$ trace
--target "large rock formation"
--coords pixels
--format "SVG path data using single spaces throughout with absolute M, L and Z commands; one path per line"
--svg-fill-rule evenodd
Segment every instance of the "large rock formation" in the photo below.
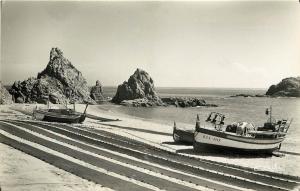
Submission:
M 148 73 L 143 70 L 139 69 L 138 69 L 133 73 L 135 74 L 131 75 L 129 79 L 122 84 L 118 86 L 117 91 L 115 95 L 112 100 L 112 102 L 120 104 L 121 103 L 125 105 L 131 105 L 131 103 L 134 103 L 134 106 L 148 106 L 163 105 L 162 101 L 158 95 L 155 89 L 153 80 Z M 136 100 L 134 101 L 129 101 L 127 100 Z
M 270 87 L 266 93 L 266 95 L 275 96 L 295 97 L 300 97 L 300 77 L 289 77 L 291 78 L 286 78 L 276 85 L 274 85 L 270 86 Z
M 21 103 L 25 102 L 28 103 L 33 102 L 42 103 L 46 103 L 48 99 L 53 103 L 63 103 L 70 102 L 85 103 L 83 102 L 95 103 L 90 97 L 90 93 L 85 79 L 80 72 L 72 65 L 70 61 L 63 56 L 63 52 L 57 48 L 52 48 L 50 54 L 50 59 L 46 68 L 42 72 L 37 75 L 37 78 L 30 78 L 22 82 L 19 81 L 15 82 L 9 91 L 13 96 L 15 102 Z
M 100 103 L 105 100 L 103 96 L 103 88 L 99 80 L 97 80 L 96 83 L 96 85 L 92 87 L 90 93 L 90 97 L 95 101 L 97 102 L 95 103 Z
M 0 82 L 0 104 L 11 104 L 12 102 L 12 97 L 4 86 L 3 87 L 1 80 Z

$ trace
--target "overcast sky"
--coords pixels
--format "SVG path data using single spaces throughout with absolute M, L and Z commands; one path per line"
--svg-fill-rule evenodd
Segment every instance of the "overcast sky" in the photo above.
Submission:
M 228 87 L 251 88 L 265 88 L 274 83 L 278 83 L 282 78 L 300 75 L 300 4 L 297 0 L 290 2 L 161 2 L 9 2 L 2 3 L 2 18 L 1 31 L 2 37 L 1 80 L 8 84 L 16 80 L 24 80 L 31 76 L 35 76 L 46 67 L 49 59 L 49 52 L 52 47 L 59 47 L 76 68 L 82 72 L 90 85 L 95 83 L 97 79 L 107 86 L 115 86 L 126 80 L 138 68 L 145 69 L 153 78 L 156 86 L 195 87 Z

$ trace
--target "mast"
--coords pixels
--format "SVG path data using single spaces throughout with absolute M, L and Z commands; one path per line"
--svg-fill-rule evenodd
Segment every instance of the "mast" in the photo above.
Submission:
M 197 113 L 196 123 L 195 130 L 197 131 L 200 127 L 200 118 L 198 114 Z
M 290 126 L 293 120 L 293 117 L 290 121 L 290 122 L 285 131 L 285 133 L 287 133 Z
M 50 109 L 50 102 L 49 97 L 48 95 L 47 104 L 48 109 Z

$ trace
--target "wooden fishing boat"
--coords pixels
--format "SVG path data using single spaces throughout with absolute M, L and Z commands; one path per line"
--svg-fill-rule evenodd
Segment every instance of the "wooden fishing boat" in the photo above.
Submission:
M 190 129 L 181 129 L 177 128 L 176 123 L 175 121 L 174 123 L 173 132 L 173 136 L 174 142 L 181 143 L 190 144 L 188 145 L 193 145 L 194 141 L 194 130 Z
M 33 114 L 33 118 L 37 120 L 52 122 L 69 123 L 81 123 L 85 120 L 86 116 L 86 112 L 88 105 L 88 103 L 83 113 L 77 112 L 76 113 L 75 108 L 73 109 L 67 109 L 69 108 L 63 109 L 38 109 L 34 110 Z
M 196 129 L 195 127 L 194 143 L 193 145 L 195 150 L 203 150 L 210 149 L 238 151 L 244 152 L 267 153 L 271 153 L 276 150 L 280 149 L 282 141 L 284 140 L 292 120 L 288 124 L 288 120 L 281 120 L 277 121 L 271 118 L 271 114 L 268 121 L 261 127 L 255 127 L 251 123 L 243 122 L 234 123 L 227 125 L 224 124 L 225 116 L 219 113 L 212 112 L 209 116 L 206 121 L 209 125 L 205 127 L 200 125 L 199 115 L 197 116 Z

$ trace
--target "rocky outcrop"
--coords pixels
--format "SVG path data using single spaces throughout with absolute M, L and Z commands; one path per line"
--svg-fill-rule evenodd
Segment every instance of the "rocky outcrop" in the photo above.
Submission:
M 128 100 L 124 100 L 119 104 L 122 105 L 126 106 L 141 107 L 147 107 L 156 106 L 152 104 L 154 103 L 145 98 L 141 98 L 141 99 Z
M 90 93 L 90 97 L 95 101 L 97 102 L 95 103 L 100 103 L 106 99 L 103 96 L 103 88 L 99 80 L 97 80 L 96 83 L 96 85 L 92 87 Z
M 237 95 L 233 95 L 229 97 L 246 97 L 244 98 L 251 97 L 270 97 L 268 95 L 258 94 L 235 94 Z
M 196 98 L 182 97 L 168 97 L 166 98 L 162 98 L 162 100 L 165 104 L 169 105 L 173 105 L 177 107 L 194 107 L 201 106 L 212 107 L 216 107 L 218 106 L 214 104 L 210 104 L 206 103 L 206 101 L 200 98 Z
M 206 103 L 205 100 L 198 98 L 171 97 L 161 98 L 158 95 L 155 89 L 153 80 L 148 73 L 138 68 L 131 77 L 126 81 L 122 84 L 118 86 L 117 91 L 115 95 L 112 100 L 112 102 L 126 106 L 142 107 L 159 106 L 164 106 L 173 105 L 177 107 L 191 107 L 202 106 L 215 107 L 218 105 L 210 104 Z
M 283 79 L 280 83 L 276 84 L 278 85 L 273 85 L 269 87 L 268 92 L 267 90 L 266 95 L 275 96 L 275 97 L 279 96 L 288 97 L 300 97 L 300 77 L 291 77 Z
M 119 104 L 123 102 L 123 104 L 126 103 L 125 105 L 130 105 L 130 103 L 135 103 L 136 106 L 156 106 L 163 105 L 163 103 L 161 99 L 158 95 L 155 89 L 153 80 L 148 73 L 143 70 L 139 69 L 138 69 L 133 73 L 135 74 L 131 75 L 129 79 L 122 84 L 118 86 L 117 91 L 115 95 L 112 100 L 112 102 Z M 136 100 L 134 101 L 127 101 L 129 100 Z
M 4 86 L 3 87 L 1 80 L 0 82 L 0 104 L 11 104 L 12 102 L 12 97 Z
M 50 54 L 50 59 L 47 66 L 42 72 L 37 75 L 37 78 L 30 78 L 22 82 L 19 81 L 15 82 L 9 91 L 13 96 L 14 101 L 18 103 L 22 103 L 24 102 L 29 103 L 33 102 L 42 103 L 46 103 L 48 99 L 53 103 L 61 103 L 72 102 L 83 103 L 87 102 L 91 103 L 95 103 L 95 101 L 91 99 L 89 90 L 85 79 L 80 72 L 72 65 L 70 61 L 63 56 L 63 52 L 57 48 L 52 48 Z

